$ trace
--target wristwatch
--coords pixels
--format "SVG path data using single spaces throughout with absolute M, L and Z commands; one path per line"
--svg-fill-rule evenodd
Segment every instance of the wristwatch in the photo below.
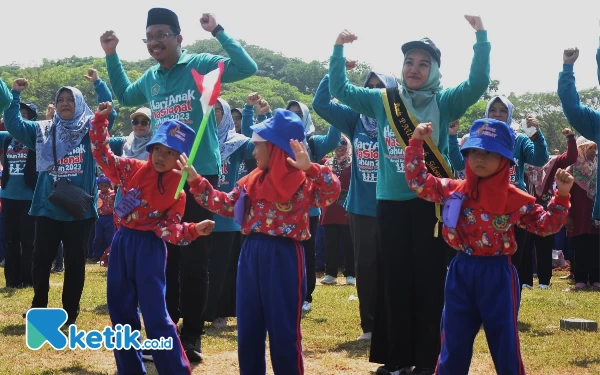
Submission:
M 214 36 L 212 37 L 216 37 L 217 33 L 221 31 L 224 31 L 224 28 L 219 24 L 213 29 L 214 30 L 210 33 Z

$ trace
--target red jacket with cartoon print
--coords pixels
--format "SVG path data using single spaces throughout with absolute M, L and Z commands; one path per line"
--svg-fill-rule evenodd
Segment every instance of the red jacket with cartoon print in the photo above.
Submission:
M 570 205 L 569 196 L 563 197 L 555 193 L 546 212 L 540 204 L 532 204 L 526 205 L 509 215 L 492 215 L 482 209 L 474 210 L 463 206 L 455 229 L 443 226 L 443 235 L 446 241 L 451 247 L 468 255 L 485 256 L 512 255 L 516 251 L 517 245 L 515 240 L 513 226 L 517 226 L 539 236 L 546 236 L 558 232 L 566 222 Z M 422 142 L 410 140 L 410 144 L 405 150 L 405 177 L 410 188 L 421 198 L 431 202 L 444 204 L 455 190 L 460 182 L 456 180 L 437 178 L 428 173 L 424 160 Z
M 97 211 L 99 216 L 112 215 L 114 208 L 115 192 L 112 190 L 110 190 L 106 193 L 98 192 L 98 207 Z
M 336 202 L 340 193 L 340 183 L 329 167 L 313 163 L 313 167 L 306 171 L 306 180 L 288 203 L 282 204 L 263 200 L 253 201 L 247 196 L 246 210 L 240 232 L 245 235 L 252 233 L 261 233 L 269 235 L 286 237 L 296 241 L 308 240 L 311 236 L 309 229 L 309 207 L 324 207 Z M 214 189 L 208 180 L 200 176 L 197 180 L 190 184 L 190 191 L 198 203 L 213 213 L 226 217 L 234 217 L 234 206 L 240 195 L 240 187 L 236 186 L 229 194 Z
M 169 243 L 182 246 L 187 245 L 199 236 L 193 223 L 181 223 L 185 207 L 186 195 L 180 194 L 179 199 L 168 209 L 162 212 L 154 209 L 151 202 L 146 200 L 149 194 L 141 190 L 140 200 L 141 204 L 132 210 L 125 218 L 118 220 L 117 225 L 142 231 L 152 231 L 160 238 Z M 129 181 L 130 177 L 147 162 L 138 160 L 119 157 L 112 152 L 108 144 L 108 120 L 104 117 L 96 114 L 90 130 L 90 137 L 93 155 L 103 172 L 112 182 L 120 185 L 124 193 L 137 186 L 130 186 Z

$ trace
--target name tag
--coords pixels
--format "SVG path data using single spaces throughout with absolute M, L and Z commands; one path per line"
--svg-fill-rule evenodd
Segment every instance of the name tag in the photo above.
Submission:
M 127 193 L 125 194 L 118 204 L 114 206 L 114 211 L 119 217 L 123 218 L 141 204 L 141 200 L 138 199 L 141 193 L 138 189 L 132 189 Z
M 461 212 L 462 201 L 467 197 L 459 193 L 453 193 L 450 198 L 444 204 L 442 215 L 443 222 L 446 227 L 455 229 Z

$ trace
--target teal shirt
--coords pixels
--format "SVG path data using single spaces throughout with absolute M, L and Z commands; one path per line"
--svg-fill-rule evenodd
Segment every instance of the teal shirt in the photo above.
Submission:
M 376 217 L 376 192 L 378 161 L 378 139 L 370 136 L 365 131 L 359 113 L 345 105 L 333 102 L 329 90 L 329 78 L 327 74 L 320 83 L 313 100 L 312 105 L 316 113 L 347 136 L 351 141 L 353 150 L 350 185 L 344 207 L 348 213 Z
M 226 159 L 222 161 L 222 169 L 218 181 L 217 190 L 228 193 L 232 191 L 240 177 L 240 166 L 244 161 L 253 157 L 254 145 L 249 139 L 245 144 L 241 146 Z M 238 232 L 242 228 L 237 223 L 234 218 L 226 218 L 219 215 L 214 215 L 213 219 L 215 222 L 214 232 Z
M 346 76 L 345 58 L 343 54 L 343 46 L 335 45 L 333 53 L 330 59 L 329 72 L 329 88 L 332 96 L 365 116 L 377 119 L 379 126 L 378 140 L 379 146 L 378 180 L 376 190 L 377 200 L 407 200 L 417 198 L 408 186 L 404 174 L 404 151 L 395 136 L 388 122 L 385 112 L 381 95 L 381 89 L 371 89 L 354 86 L 348 80 Z M 440 112 L 440 122 L 438 150 L 448 159 L 448 129 L 450 122 L 460 118 L 485 92 L 490 81 L 490 44 L 487 40 L 487 30 L 476 31 L 477 41 L 474 46 L 474 54 L 468 80 L 453 88 L 445 89 L 436 94 L 436 98 Z
M 600 145 L 600 111 L 591 108 L 582 104 L 576 88 L 573 68 L 573 64 L 563 64 L 563 71 L 559 73 L 558 88 L 558 95 L 561 101 L 563 111 L 570 125 L 574 127 L 583 137 Z M 593 220 L 600 220 L 600 189 L 597 188 L 593 211 Z M 598 77 L 600 82 L 600 47 L 596 55 L 598 66 Z M 600 173 L 597 173 L 597 187 L 600 186 Z
M 2 189 L 0 193 L 0 197 L 6 199 L 32 201 L 34 191 L 25 183 L 24 172 L 26 162 L 29 149 L 19 141 L 13 137 L 9 144 L 4 157 L 8 158 L 9 172 L 9 179 L 6 185 Z M 0 147 L 3 147 L 5 142 L 11 135 L 6 131 L 0 131 Z
M 539 132 L 538 130 L 539 135 L 534 142 L 530 138 L 523 134 L 517 134 L 513 151 L 514 160 L 516 164 L 510 170 L 510 182 L 522 190 L 527 192 L 524 180 L 525 169 L 523 165 L 528 164 L 538 167 L 542 167 L 549 161 L 549 155 L 546 142 L 540 129 Z
M 191 69 L 195 69 L 200 74 L 204 75 L 218 68 L 219 61 L 224 61 L 224 71 L 221 79 L 222 83 L 239 81 L 253 75 L 257 72 L 256 64 L 239 43 L 222 31 L 215 38 L 220 42 L 230 58 L 226 58 L 205 53 L 199 54 L 193 54 L 183 50 L 177 64 L 168 70 L 163 68 L 158 64 L 148 70 L 136 82 L 131 83 L 127 77 L 117 54 L 106 56 L 106 63 L 111 85 L 120 104 L 127 106 L 135 106 L 148 104 L 152 112 L 152 127 L 155 131 L 162 123 L 168 120 L 179 120 L 197 131 L 204 115 L 201 104 L 199 100 L 201 95 L 191 74 Z M 210 115 L 202 141 L 194 162 L 194 166 L 200 175 L 218 175 L 221 167 L 216 120 L 214 110 Z
M 13 98 L 11 93 L 4 81 L 0 79 L 0 112 L 4 112 L 9 106 Z
M 97 208 L 98 188 L 96 182 L 96 163 L 92 154 L 89 134 L 82 139 L 81 143 L 59 161 L 59 169 L 68 173 L 60 176 L 69 178 L 74 185 L 79 187 L 94 198 L 93 203 L 88 209 L 83 219 L 97 218 Z M 49 195 L 53 192 L 54 174 L 45 171 L 39 173 L 36 188 L 33 195 L 32 204 L 29 212 L 30 216 L 43 216 L 60 221 L 76 221 L 76 219 L 65 211 L 48 200 Z M 37 122 L 23 120 L 20 113 L 20 92 L 12 91 L 13 99 L 11 105 L 4 113 L 6 127 L 10 134 L 30 149 L 35 149 L 36 141 L 36 136 L 39 126 Z M 111 93 L 106 85 L 101 79 L 93 83 L 98 99 L 98 103 L 112 101 Z M 114 109 L 109 118 L 109 129 L 117 116 Z

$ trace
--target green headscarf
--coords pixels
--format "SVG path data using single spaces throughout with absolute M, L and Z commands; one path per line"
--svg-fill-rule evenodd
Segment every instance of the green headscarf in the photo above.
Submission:
M 438 145 L 440 132 L 440 113 L 436 98 L 436 93 L 442 89 L 440 82 L 439 64 L 426 50 L 420 50 L 428 54 L 431 62 L 429 76 L 424 86 L 417 90 L 412 90 L 407 87 L 402 75 L 400 79 L 401 86 L 400 93 L 404 103 L 411 114 L 416 118 L 419 123 L 431 122 L 433 129 L 432 139 L 436 145 Z M 414 50 L 409 50 L 405 55 L 405 59 L 408 54 Z

